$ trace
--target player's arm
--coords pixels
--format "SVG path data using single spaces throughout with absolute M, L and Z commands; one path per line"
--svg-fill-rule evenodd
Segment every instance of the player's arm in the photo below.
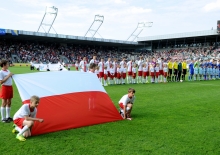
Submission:
M 27 116 L 24 116 L 25 120 L 30 121 L 36 121 L 43 122 L 44 120 L 39 118 L 35 118 Z
M 135 96 L 134 96 L 131 102 L 132 106 L 135 101 Z
M 14 73 L 11 73 L 8 75 L 4 78 L 3 77 L 1 74 L 0 80 L 0 84 L 2 84 L 6 82 L 13 74 Z
M 126 119 L 126 106 L 125 104 L 123 110 L 124 114 L 123 119 Z

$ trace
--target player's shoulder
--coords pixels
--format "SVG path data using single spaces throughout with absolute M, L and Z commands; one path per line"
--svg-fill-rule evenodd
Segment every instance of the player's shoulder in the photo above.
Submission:
M 29 104 L 23 104 L 21 107 L 21 109 L 28 110 L 29 108 Z
M 128 98 L 128 94 L 125 94 L 125 96 L 124 94 L 122 98 Z

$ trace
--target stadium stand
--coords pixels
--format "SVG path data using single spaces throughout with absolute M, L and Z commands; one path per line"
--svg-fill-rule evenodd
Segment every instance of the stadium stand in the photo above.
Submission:
M 131 59 L 137 60 L 141 54 L 144 58 L 153 57 L 157 58 L 164 57 L 166 61 L 168 58 L 205 59 L 217 59 L 220 57 L 219 53 L 220 43 L 218 38 L 219 34 L 215 30 L 211 30 L 198 32 L 191 32 L 187 33 L 166 35 L 138 38 L 137 42 L 129 42 L 116 40 L 100 39 L 83 37 L 48 34 L 40 33 L 36 32 L 20 31 L 18 36 L 11 35 L 11 31 L 5 28 L 5 35 L 2 35 L 0 39 L 0 59 L 7 59 L 14 63 L 20 62 L 21 63 L 27 63 L 34 60 L 37 63 L 55 63 L 59 62 L 70 63 L 74 63 L 81 60 L 85 56 L 87 60 L 91 60 L 93 55 L 97 55 L 97 60 L 100 60 L 101 56 L 106 62 L 108 57 L 116 58 L 120 61 L 124 57 Z

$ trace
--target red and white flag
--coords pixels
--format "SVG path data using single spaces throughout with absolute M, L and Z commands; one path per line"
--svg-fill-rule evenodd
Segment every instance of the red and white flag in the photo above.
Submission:
M 32 129 L 32 135 L 36 135 L 41 134 L 74 128 L 115 121 L 122 120 L 121 116 L 118 112 L 116 108 L 106 92 L 95 74 L 88 73 L 82 72 L 72 71 L 70 72 L 42 72 L 25 74 L 21 74 L 13 75 L 13 78 L 17 87 L 23 103 L 29 103 L 30 96 L 36 95 L 40 97 L 40 103 L 37 109 L 37 117 L 44 119 L 44 123 L 35 122 L 35 123 Z

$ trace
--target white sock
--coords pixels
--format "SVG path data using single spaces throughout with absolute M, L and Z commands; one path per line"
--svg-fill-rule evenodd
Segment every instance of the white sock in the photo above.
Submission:
M 18 135 L 22 135 L 25 131 L 29 129 L 29 128 L 26 124 L 20 131 L 18 134 Z
M 139 78 L 139 82 L 142 82 L 142 78 L 143 77 L 139 76 L 140 80 Z
M 155 78 L 155 82 L 158 83 L 158 80 L 157 82 L 158 78 Z
M 16 131 L 21 132 L 21 128 L 20 128 L 16 126 L 15 129 Z
M 5 119 L 5 110 L 6 108 L 5 107 L 1 107 L 1 118 L 2 120 Z
M 9 118 L 10 116 L 10 107 L 6 107 L 6 118 Z
M 146 76 L 146 82 L 148 82 L 148 76 Z
M 166 78 L 164 76 L 164 82 L 166 82 Z

